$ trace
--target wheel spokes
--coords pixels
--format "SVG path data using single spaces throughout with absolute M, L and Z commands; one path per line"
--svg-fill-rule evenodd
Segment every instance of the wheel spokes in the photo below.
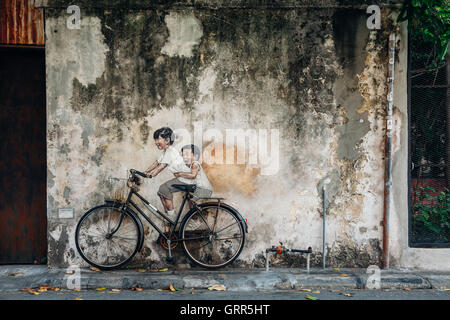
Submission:
M 115 208 L 102 208 L 92 212 L 90 216 L 86 217 L 79 226 L 78 241 L 80 249 L 83 255 L 89 262 L 102 267 L 112 267 L 120 264 L 128 259 L 134 253 L 137 246 L 139 231 L 136 224 L 128 215 L 124 215 L 122 220 L 121 217 L 124 213 Z
M 243 241 L 243 230 L 239 220 L 232 214 L 221 208 L 213 207 L 212 210 L 202 210 L 202 213 L 195 212 L 188 220 L 185 227 L 184 234 L 189 231 L 189 228 L 194 224 L 194 220 L 201 221 L 200 226 L 205 227 L 205 224 L 211 232 L 204 230 L 208 235 L 208 239 L 191 240 L 187 239 L 184 240 L 184 246 L 189 256 L 202 265 L 214 267 L 222 265 L 233 259 L 240 251 Z M 212 232 L 210 226 L 212 226 L 212 230 L 219 230 L 216 232 Z M 197 228 L 199 224 L 197 221 Z

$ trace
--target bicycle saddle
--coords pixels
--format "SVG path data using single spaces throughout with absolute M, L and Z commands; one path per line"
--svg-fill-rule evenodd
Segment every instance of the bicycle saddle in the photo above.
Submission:
M 177 189 L 182 191 L 191 192 L 195 191 L 196 187 L 196 185 L 190 185 L 176 184 L 172 184 L 172 188 L 173 187 Z

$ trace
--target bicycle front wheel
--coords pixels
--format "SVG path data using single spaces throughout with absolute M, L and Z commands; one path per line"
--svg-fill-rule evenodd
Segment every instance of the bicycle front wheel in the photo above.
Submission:
M 104 270 L 119 268 L 131 260 L 138 250 L 140 235 L 140 230 L 134 217 L 128 213 L 112 206 L 104 205 L 92 209 L 85 213 L 78 223 L 75 234 L 75 241 L 77 249 L 82 258 L 91 265 Z
M 194 263 L 204 268 L 213 269 L 223 267 L 232 263 L 238 257 L 242 250 L 245 242 L 245 233 L 241 219 L 232 211 L 224 207 L 218 207 L 217 204 L 209 204 L 200 207 L 200 210 L 192 209 L 185 217 L 180 227 L 180 235 L 185 253 Z

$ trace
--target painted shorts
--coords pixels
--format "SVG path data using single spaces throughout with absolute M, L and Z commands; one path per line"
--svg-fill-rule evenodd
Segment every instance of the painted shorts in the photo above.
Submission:
M 173 193 L 175 192 L 179 192 L 182 190 L 177 189 L 172 186 L 174 184 L 189 185 L 180 181 L 176 178 L 174 178 L 162 184 L 159 189 L 157 193 L 157 194 L 162 196 L 167 199 L 172 200 L 173 200 Z M 212 193 L 212 191 L 207 189 L 197 187 L 193 194 L 193 199 L 195 200 L 199 198 L 206 197 L 210 197 Z

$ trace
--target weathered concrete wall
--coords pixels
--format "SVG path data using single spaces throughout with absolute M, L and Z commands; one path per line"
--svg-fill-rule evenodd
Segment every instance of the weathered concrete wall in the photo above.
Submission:
M 281 241 L 289 248 L 314 248 L 313 265 L 321 262 L 322 206 L 321 189 L 324 179 L 330 178 L 328 198 L 328 265 L 362 267 L 380 263 L 382 234 L 384 162 L 383 158 L 388 34 L 395 29 L 390 9 L 382 9 L 382 29 L 368 32 L 365 10 L 348 8 L 250 9 L 197 10 L 185 7 L 176 9 L 128 10 L 87 9 L 82 11 L 81 29 L 67 29 L 66 22 L 68 15 L 64 9 L 46 9 L 46 54 L 47 68 L 49 265 L 58 267 L 81 262 L 74 245 L 74 231 L 77 220 L 87 209 L 101 202 L 107 189 L 104 182 L 108 175 L 125 176 L 128 168 L 144 169 L 160 155 L 152 139 L 153 131 L 162 126 L 193 131 L 201 125 L 205 150 L 210 154 L 216 147 L 211 132 L 225 136 L 228 129 L 279 129 L 279 146 L 278 171 L 272 174 L 263 173 L 262 158 L 257 165 L 235 164 L 204 164 L 217 196 L 223 196 L 249 220 L 249 231 L 246 245 L 236 265 L 263 266 L 263 250 Z M 151 229 L 146 231 L 145 249 L 134 261 L 155 262 L 163 261 L 164 253 L 154 242 L 158 234 Z M 142 191 L 152 202 L 157 203 L 156 190 L 160 184 L 171 177 L 168 172 L 146 183 Z M 74 208 L 74 219 L 58 218 L 58 208 Z M 395 140 L 394 150 L 399 150 L 407 140 L 402 135 L 402 141 Z M 406 58 L 404 54 L 396 61 L 406 71 Z M 298 265 L 298 260 L 288 258 L 276 262 Z M 405 120 L 406 106 L 395 111 Z M 402 100 L 407 95 L 405 91 L 396 93 Z M 399 45 L 406 39 L 403 32 L 398 39 Z M 399 124 L 403 133 L 406 125 L 404 121 Z M 237 147 L 233 144 L 225 146 L 232 151 Z

